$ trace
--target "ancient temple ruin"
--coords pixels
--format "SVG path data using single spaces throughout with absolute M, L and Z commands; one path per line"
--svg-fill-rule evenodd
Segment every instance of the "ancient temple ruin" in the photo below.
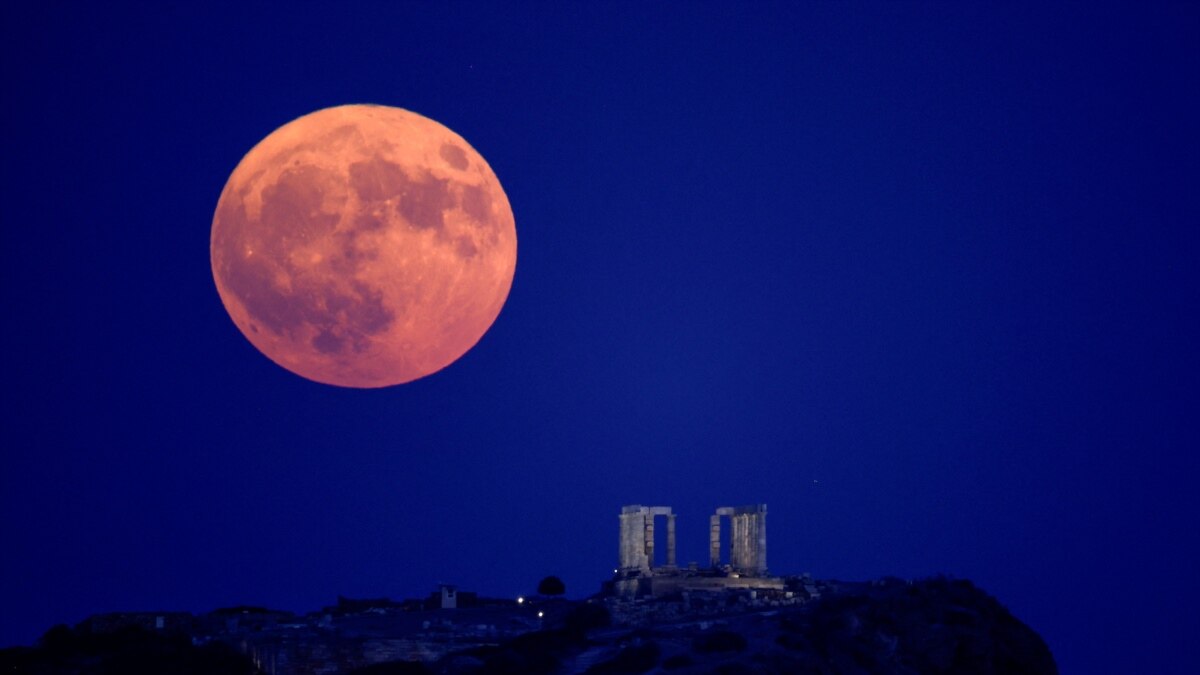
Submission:
M 684 590 L 717 590 L 725 588 L 782 588 L 782 580 L 768 576 L 766 558 L 766 504 L 756 504 L 737 507 L 718 507 L 710 518 L 709 566 L 703 569 L 695 562 L 682 569 L 676 563 L 676 515 L 669 506 L 630 505 L 622 507 L 620 515 L 619 565 L 612 581 L 604 584 L 609 592 L 626 597 L 658 596 Z M 666 527 L 665 554 L 661 563 L 656 555 L 655 530 L 657 518 L 664 518 Z M 722 519 L 728 520 L 728 562 L 723 562 L 722 539 Z
M 719 507 L 710 518 L 710 564 L 717 568 L 721 562 L 721 518 L 728 518 L 730 523 L 730 545 L 729 566 L 738 572 L 766 576 L 766 504 L 737 507 Z
M 638 505 L 624 506 L 620 515 L 620 570 L 636 570 L 647 573 L 656 566 L 654 546 L 655 537 L 654 520 L 656 516 L 666 517 L 667 536 L 666 567 L 676 567 L 675 526 L 675 516 L 669 507 L 647 507 Z

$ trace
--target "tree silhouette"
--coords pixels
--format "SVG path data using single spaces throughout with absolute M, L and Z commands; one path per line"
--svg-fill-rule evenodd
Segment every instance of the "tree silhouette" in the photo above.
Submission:
M 551 575 L 544 578 L 538 583 L 537 591 L 540 595 L 553 596 L 563 595 L 565 592 L 565 586 L 561 579 L 556 576 Z

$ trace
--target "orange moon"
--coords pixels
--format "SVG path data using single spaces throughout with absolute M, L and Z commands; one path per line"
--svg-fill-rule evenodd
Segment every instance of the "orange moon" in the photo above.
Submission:
M 285 369 L 314 381 L 346 387 L 373 388 L 409 382 L 445 368 L 474 346 L 497 318 L 511 287 L 516 261 L 516 231 L 510 204 L 497 178 L 482 156 L 457 134 L 433 120 L 399 108 L 370 105 L 349 105 L 319 110 L 280 127 L 251 149 L 236 167 L 220 195 L 211 231 L 211 266 L 220 298 L 235 324 L 258 350 Z

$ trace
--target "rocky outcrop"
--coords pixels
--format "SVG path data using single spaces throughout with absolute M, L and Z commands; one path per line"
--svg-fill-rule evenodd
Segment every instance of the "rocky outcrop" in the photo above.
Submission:
M 1045 643 L 1035 632 L 1010 614 L 1001 604 L 968 581 L 938 578 L 914 582 L 891 579 L 867 583 L 828 584 L 837 589 L 803 605 L 764 609 L 760 607 L 689 620 L 675 612 L 673 623 L 593 629 L 587 632 L 560 629 L 529 634 L 502 646 L 444 659 L 431 666 L 430 672 L 467 674 L 512 673 L 807 673 L 826 675 L 873 673 L 904 675 L 934 673 L 1053 675 L 1058 669 Z

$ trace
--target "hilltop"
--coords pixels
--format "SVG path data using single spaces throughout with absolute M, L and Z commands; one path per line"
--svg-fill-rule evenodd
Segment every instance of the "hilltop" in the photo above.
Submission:
M 788 586 L 799 590 L 771 596 L 738 589 L 629 600 L 600 595 L 580 602 L 541 597 L 519 602 L 465 598 L 468 606 L 447 609 L 424 603 L 340 599 L 339 604 L 303 617 L 252 607 L 232 608 L 197 617 L 177 613 L 146 627 L 146 615 L 103 615 L 72 628 L 54 627 L 36 649 L 16 648 L 0 651 L 0 669 L 7 672 L 55 675 L 70 673 L 265 673 L 446 674 L 699 673 L 811 673 L 825 675 L 860 673 L 987 673 L 1057 674 L 1057 666 L 1043 639 L 970 581 L 940 577 L 915 581 L 842 582 L 792 578 Z

